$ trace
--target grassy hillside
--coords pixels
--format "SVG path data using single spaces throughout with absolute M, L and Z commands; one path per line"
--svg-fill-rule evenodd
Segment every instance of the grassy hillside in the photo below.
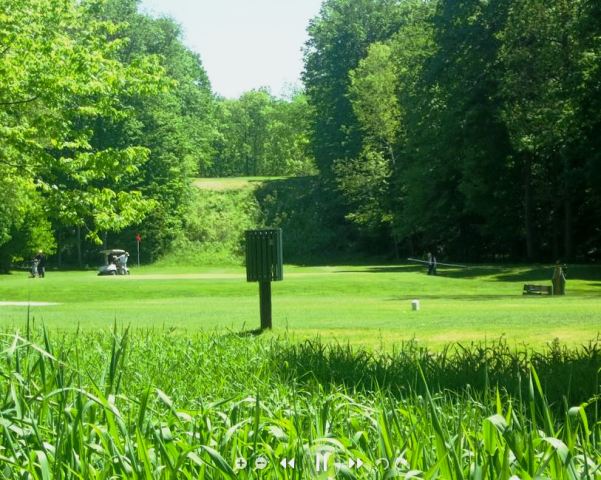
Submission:
M 248 177 L 202 178 L 196 179 L 193 184 L 197 187 L 186 217 L 186 223 L 182 233 L 172 246 L 171 251 L 159 262 L 161 266 L 195 264 L 222 265 L 242 263 L 242 243 L 245 230 L 265 226 L 282 228 L 284 235 L 284 246 L 286 262 L 309 264 L 328 263 L 351 257 L 350 253 L 357 250 L 352 230 L 343 218 L 342 213 L 331 208 L 324 212 L 322 204 L 334 205 L 329 193 L 323 189 L 316 177 Z
M 193 181 L 193 185 L 199 189 L 211 191 L 218 191 L 237 190 L 249 188 L 256 188 L 265 183 L 275 180 L 281 180 L 287 177 L 230 177 L 208 178 L 197 178 Z
M 197 188 L 192 194 L 192 201 L 187 212 L 183 231 L 171 246 L 170 251 L 156 264 L 161 266 L 196 265 L 229 265 L 240 264 L 242 257 L 242 243 L 245 230 L 254 228 L 261 223 L 261 213 L 255 197 L 255 190 L 266 180 L 258 177 L 246 177 L 244 178 L 198 179 L 193 182 Z

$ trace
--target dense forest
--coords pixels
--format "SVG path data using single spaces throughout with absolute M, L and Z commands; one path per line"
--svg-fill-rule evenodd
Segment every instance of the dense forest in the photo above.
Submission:
M 0 12 L 0 269 L 27 259 L 40 248 L 51 254 L 54 265 L 93 263 L 100 246 L 118 244 L 133 250 L 137 232 L 144 238 L 144 261 L 153 261 L 187 240 L 187 231 L 204 231 L 203 223 L 216 221 L 207 209 L 213 201 L 191 187 L 196 176 L 297 176 L 258 193 L 256 199 L 238 196 L 256 222 L 284 226 L 300 248 L 313 243 L 314 249 L 397 256 L 433 250 L 443 257 L 467 260 L 597 260 L 601 252 L 601 4 L 597 0 L 324 0 L 320 13 L 308 25 L 309 40 L 305 46 L 304 88 L 280 99 L 261 87 L 232 100 L 214 94 L 200 56 L 183 45 L 181 28 L 173 20 L 140 14 L 138 0 L 3 0 Z
M 325 2 L 320 15 L 310 25 L 304 79 L 310 103 L 314 108 L 312 144 L 321 175 L 340 195 L 348 219 L 380 245 L 390 242 L 393 248 L 416 252 L 434 248 L 445 256 L 473 260 L 486 258 L 543 259 L 598 257 L 601 234 L 601 4 L 595 0 L 522 0 L 518 1 L 442 0 L 334 0 Z

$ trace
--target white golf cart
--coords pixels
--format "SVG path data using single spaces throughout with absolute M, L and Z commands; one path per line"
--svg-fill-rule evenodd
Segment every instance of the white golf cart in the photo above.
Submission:
M 101 252 L 104 256 L 104 264 L 99 268 L 98 275 L 104 276 L 107 275 L 129 275 L 129 270 L 127 266 L 127 262 L 129 255 L 127 251 L 120 249 L 112 249 L 108 250 L 102 250 Z

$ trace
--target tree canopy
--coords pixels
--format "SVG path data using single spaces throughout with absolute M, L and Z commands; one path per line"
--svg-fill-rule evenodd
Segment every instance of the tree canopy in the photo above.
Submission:
M 1 210 L 0 245 L 4 262 L 26 257 L 39 248 L 50 252 L 76 250 L 81 262 L 82 246 L 102 243 L 111 232 L 116 234 L 130 228 L 143 229 L 143 220 L 159 227 L 160 233 L 150 237 L 156 251 L 163 247 L 169 230 L 186 198 L 190 178 L 200 165 L 209 161 L 213 133 L 212 114 L 214 101 L 206 74 L 198 57 L 183 46 L 179 27 L 170 19 L 154 19 L 137 13 L 137 1 L 70 1 L 34 0 L 27 2 L 7 0 L 0 15 L 0 74 L 3 80 L 0 90 L 0 195 L 5 201 Z

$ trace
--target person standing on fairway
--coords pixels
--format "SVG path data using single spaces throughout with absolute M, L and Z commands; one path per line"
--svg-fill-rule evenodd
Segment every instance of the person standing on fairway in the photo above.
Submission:
M 42 250 L 39 250 L 37 255 L 34 258 L 34 260 L 37 260 L 37 270 L 38 278 L 44 278 L 45 276 L 45 269 L 46 257 L 43 252 Z
M 566 280 L 564 272 L 564 267 L 559 260 L 556 263 L 552 279 L 553 289 L 553 295 L 565 295 L 565 288 Z
M 427 256 L 428 260 L 428 275 L 436 275 L 436 269 L 437 265 L 436 258 L 430 251 Z
M 116 262 L 117 270 L 120 275 L 124 275 L 127 274 L 127 261 L 129 256 L 129 252 L 126 252 L 116 258 Z
M 34 257 L 31 261 L 31 266 L 30 277 L 33 278 L 37 278 L 38 274 L 38 262 L 37 257 Z

